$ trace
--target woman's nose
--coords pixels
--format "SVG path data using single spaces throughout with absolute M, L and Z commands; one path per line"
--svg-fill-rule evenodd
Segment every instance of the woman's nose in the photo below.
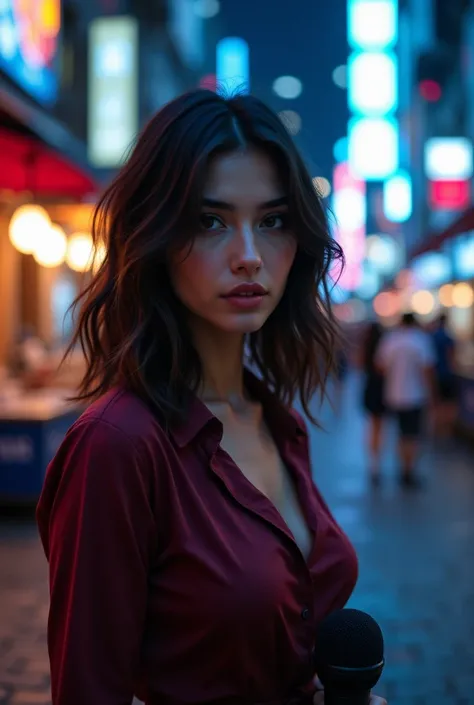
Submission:
M 261 255 L 253 228 L 245 224 L 236 235 L 232 260 L 232 270 L 237 273 L 245 272 L 249 276 L 253 276 L 261 269 L 263 264 Z

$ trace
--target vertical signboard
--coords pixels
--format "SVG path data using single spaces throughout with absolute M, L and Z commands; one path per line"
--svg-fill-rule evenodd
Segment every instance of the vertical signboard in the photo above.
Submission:
M 98 18 L 92 21 L 89 28 L 88 93 L 88 158 L 93 166 L 103 168 L 115 168 L 121 165 L 128 149 L 136 137 L 139 122 L 138 109 L 138 22 L 133 16 L 107 16 Z

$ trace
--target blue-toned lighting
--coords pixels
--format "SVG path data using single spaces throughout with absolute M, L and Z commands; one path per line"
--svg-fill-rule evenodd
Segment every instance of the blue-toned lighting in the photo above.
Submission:
M 368 181 L 384 180 L 392 176 L 398 170 L 399 162 L 399 130 L 397 121 L 391 118 L 363 118 L 352 118 L 348 124 L 348 153 L 349 163 L 352 171 L 363 180 Z
M 372 50 L 386 50 L 394 46 L 398 37 L 398 0 L 348 0 L 348 42 L 353 49 Z
M 439 252 L 431 252 L 423 255 L 417 258 L 411 265 L 411 269 L 418 283 L 422 286 L 428 288 L 434 288 L 451 281 L 453 274 L 451 262 L 449 258 L 446 254 Z
M 390 221 L 397 223 L 401 223 L 406 221 L 411 217 L 413 204 L 412 197 L 412 182 L 409 174 L 400 170 L 396 174 L 385 181 L 383 185 L 383 204 L 384 216 Z
M 397 109 L 398 97 L 397 59 L 394 54 L 381 52 L 357 52 L 350 55 L 348 63 L 348 101 L 349 109 L 354 113 L 358 113 L 368 116 L 382 116 Z
M 380 275 L 368 262 L 363 263 L 361 281 L 355 292 L 356 295 L 365 300 L 370 300 L 374 298 L 380 289 L 381 283 Z
M 243 39 L 238 37 L 230 37 L 222 39 L 218 42 L 216 50 L 216 68 L 217 92 L 227 94 L 231 92 L 236 91 L 248 93 L 250 86 L 249 49 L 247 42 Z
M 458 279 L 469 279 L 474 277 L 474 233 L 464 238 L 458 239 L 453 243 L 453 251 L 455 267 L 455 274 Z
M 347 137 L 343 137 L 338 139 L 334 145 L 333 150 L 333 154 L 335 162 L 339 163 L 347 161 L 348 157 L 348 142 Z

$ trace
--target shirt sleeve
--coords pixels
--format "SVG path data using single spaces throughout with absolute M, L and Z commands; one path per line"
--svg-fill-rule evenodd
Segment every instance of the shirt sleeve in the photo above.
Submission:
M 50 607 L 48 634 L 53 705 L 131 705 L 138 671 L 140 648 L 145 626 L 147 598 L 147 579 L 157 533 L 150 500 L 150 480 L 146 474 L 146 463 L 132 441 L 122 432 L 104 421 L 92 420 L 73 427 L 49 468 L 43 493 L 47 494 L 55 484 L 54 498 L 51 502 L 47 531 L 43 528 L 42 538 L 50 566 Z

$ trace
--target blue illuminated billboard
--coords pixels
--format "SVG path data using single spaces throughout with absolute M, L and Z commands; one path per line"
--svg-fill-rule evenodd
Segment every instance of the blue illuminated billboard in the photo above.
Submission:
M 222 91 L 224 94 L 236 92 L 249 92 L 250 77 L 249 60 L 249 48 L 247 43 L 244 39 L 237 37 L 228 37 L 218 41 L 216 52 L 216 72 L 218 91 Z
M 0 69 L 5 73 L 24 90 L 41 103 L 50 104 L 57 98 L 57 77 L 56 64 L 61 22 L 61 0 L 0 0 Z

